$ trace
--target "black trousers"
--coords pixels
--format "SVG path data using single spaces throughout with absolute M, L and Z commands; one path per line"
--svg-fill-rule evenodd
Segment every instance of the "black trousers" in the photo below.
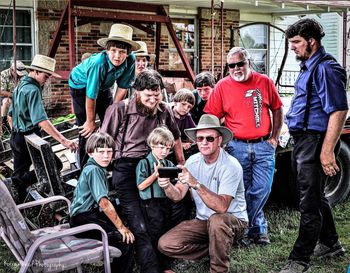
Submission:
M 86 120 L 86 88 L 78 89 L 70 88 L 70 90 L 75 116 L 76 114 L 76 121 L 78 126 L 82 126 Z M 100 90 L 97 97 L 96 102 L 96 110 L 95 110 L 99 117 L 101 124 L 103 122 L 106 110 L 113 102 L 113 98 L 110 90 L 103 90 L 105 91 Z M 87 139 L 79 135 L 79 158 L 81 170 L 89 158 L 88 157 L 85 150 L 85 146 Z
M 320 154 L 324 139 L 324 133 L 313 133 L 305 132 L 292 135 L 295 143 L 293 154 L 293 162 L 297 177 L 297 187 L 299 195 L 299 207 L 301 215 L 300 221 L 299 234 L 292 251 L 288 259 L 302 261 L 308 263 L 318 240 L 324 244 L 330 246 L 337 242 L 338 238 L 330 205 L 324 194 L 326 178 L 328 177 L 324 174 L 320 161 Z M 338 142 L 335 151 L 337 155 L 340 146 Z
M 130 229 L 133 233 L 135 237 L 135 241 L 136 261 L 140 267 L 140 273 L 160 273 L 161 271 L 159 262 L 157 256 L 157 250 L 152 243 L 152 238 L 147 229 L 147 226 L 140 207 L 140 199 L 136 184 L 136 172 L 135 174 L 136 167 L 140 159 L 132 159 L 127 158 L 123 159 L 120 159 L 115 162 L 113 166 L 112 184 L 117 193 L 122 211 L 123 216 Z
M 109 245 L 116 247 L 122 252 L 122 255 L 118 258 L 113 259 L 111 266 L 111 271 L 114 273 L 133 273 L 133 244 L 127 244 L 122 241 L 122 235 L 118 231 L 114 225 L 103 212 L 101 212 L 97 209 L 95 209 L 90 212 L 81 213 L 71 217 L 70 222 L 70 226 L 74 227 L 86 224 L 93 223 L 97 224 L 103 228 L 107 233 Z M 93 230 L 76 235 L 77 237 L 84 238 L 89 238 L 93 239 L 102 240 L 101 234 L 98 230 Z

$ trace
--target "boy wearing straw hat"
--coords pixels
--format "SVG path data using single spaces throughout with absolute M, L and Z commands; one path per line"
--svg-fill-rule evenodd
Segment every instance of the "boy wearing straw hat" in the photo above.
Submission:
M 224 150 L 221 146 L 228 143 L 232 138 L 232 133 L 228 128 L 221 126 L 218 118 L 212 115 L 204 114 L 195 128 L 185 130 L 186 135 L 193 141 L 197 142 L 199 152 L 189 158 L 184 166 L 178 165 L 183 170 L 178 176 L 178 181 L 174 186 L 168 178 L 158 178 L 158 183 L 164 190 L 167 197 L 176 202 L 183 199 L 190 189 L 196 208 L 196 219 L 184 221 L 166 233 L 159 239 L 158 248 L 162 253 L 171 257 L 192 260 L 196 260 L 209 255 L 210 259 L 210 272 L 229 272 L 230 258 L 230 250 L 233 243 L 243 235 L 245 229 L 248 225 L 248 217 L 246 207 L 243 179 L 243 171 L 238 161 Z
M 29 171 L 31 163 L 31 158 L 27 148 L 24 136 L 33 133 L 35 133 L 40 136 L 40 127 L 65 147 L 74 152 L 78 147 L 76 143 L 65 138 L 51 123 L 45 111 L 42 101 L 42 89 L 45 83 L 51 76 L 60 78 L 60 75 L 54 73 L 56 61 L 49 57 L 41 55 L 36 55 L 32 61 L 31 65 L 26 67 L 30 71 L 28 76 L 24 76 L 13 92 L 13 98 L 9 113 L 12 124 L 12 130 L 10 143 L 13 154 L 14 166 L 14 170 L 11 178 L 13 185 L 17 188 L 20 202 L 23 202 L 26 196 L 26 188 L 32 184 L 36 183 L 37 179 L 34 171 Z
M 131 27 L 121 24 L 115 24 L 110 28 L 109 38 L 101 38 L 96 42 L 106 49 L 98 54 L 94 54 L 74 68 L 71 73 L 69 79 L 69 83 L 74 110 L 77 119 L 77 123 L 81 128 L 79 139 L 79 151 L 81 168 L 87 159 L 84 147 L 87 139 L 96 129 L 95 118 L 96 112 L 102 124 L 107 107 L 114 101 L 110 89 L 116 81 L 118 87 L 115 100 L 119 101 L 123 99 L 127 93 L 128 88 L 130 88 L 135 76 L 135 57 L 131 52 L 139 49 L 140 45 L 132 40 L 133 31 Z
M 136 58 L 136 76 L 149 66 L 148 65 L 148 64 L 150 60 L 150 55 L 148 52 L 147 45 L 145 42 L 141 41 L 135 41 L 140 45 L 140 49 L 136 51 L 133 52 Z

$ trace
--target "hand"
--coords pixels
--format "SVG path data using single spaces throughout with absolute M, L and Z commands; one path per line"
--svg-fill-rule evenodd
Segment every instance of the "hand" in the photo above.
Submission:
M 278 144 L 278 141 L 275 139 L 277 138 L 271 137 L 267 140 L 274 148 L 277 148 Z
M 166 189 L 170 186 L 171 183 L 169 178 L 162 178 L 158 177 L 158 183 L 161 188 Z
M 191 173 L 187 170 L 187 168 L 181 165 L 176 166 L 182 169 L 182 171 L 183 172 L 179 173 L 178 178 L 179 182 L 183 183 L 181 184 L 187 184 L 190 188 L 194 187 L 197 183 L 198 182 L 197 179 L 193 177 Z
M 62 143 L 63 146 L 69 149 L 70 149 L 71 152 L 74 152 L 78 150 L 78 145 L 77 143 L 73 141 L 68 139 L 64 139 Z
M 84 137 L 87 138 L 96 130 L 96 126 L 95 121 L 87 121 L 78 129 L 82 129 L 82 130 L 78 132 Z
M 191 148 L 191 143 L 189 142 L 185 142 L 187 143 L 182 143 L 182 146 L 184 150 L 187 150 Z
M 118 228 L 118 230 L 122 236 L 123 240 L 123 242 L 129 244 L 129 243 L 133 243 L 135 239 L 134 235 L 132 233 L 127 227 L 123 226 L 120 228 Z
M 326 152 L 323 150 L 322 149 L 320 156 L 320 160 L 324 173 L 329 176 L 334 176 L 340 170 L 336 163 L 336 160 L 334 152 Z

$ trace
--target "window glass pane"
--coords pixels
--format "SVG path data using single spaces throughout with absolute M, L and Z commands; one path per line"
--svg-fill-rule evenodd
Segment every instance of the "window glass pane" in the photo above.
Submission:
M 16 13 L 16 26 L 31 26 L 31 14 L 29 10 L 17 10 Z M 13 15 L 12 10 L 4 9 L 0 9 L 0 25 L 3 25 L 12 26 L 13 22 Z
M 16 39 L 17 43 L 31 43 L 31 29 L 27 27 L 17 27 L 16 30 Z M 13 30 L 12 26 L 8 27 L 4 27 L 3 30 L 3 34 L 0 39 L 0 43 L 13 43 Z
M 252 59 L 252 66 L 254 70 L 260 73 L 266 74 L 268 73 L 267 68 L 267 64 L 268 32 L 268 27 L 265 25 L 253 25 L 249 26 L 240 28 L 240 33 L 239 46 L 246 48 L 250 54 Z
M 0 46 L 0 56 L 4 56 L 6 58 L 0 58 L 0 71 L 9 68 L 13 59 L 13 46 Z M 16 57 L 17 55 L 17 60 L 22 61 L 25 65 L 30 65 L 32 56 L 32 47 L 30 46 L 17 46 Z

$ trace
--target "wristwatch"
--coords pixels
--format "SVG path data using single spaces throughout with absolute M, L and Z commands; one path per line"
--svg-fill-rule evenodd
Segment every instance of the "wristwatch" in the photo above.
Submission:
M 197 182 L 193 188 L 194 190 L 198 190 L 201 186 L 201 183 Z

